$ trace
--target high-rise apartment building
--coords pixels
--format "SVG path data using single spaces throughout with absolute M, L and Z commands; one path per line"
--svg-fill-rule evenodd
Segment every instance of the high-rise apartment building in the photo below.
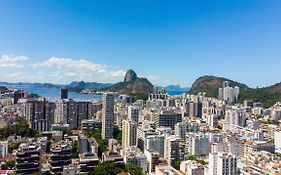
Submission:
M 218 128 L 218 116 L 215 114 L 211 114 L 207 116 L 207 122 L 210 127 L 214 128 Z
M 27 121 L 30 122 L 32 128 L 39 131 L 49 131 L 51 128 L 51 126 L 54 122 L 54 113 L 56 106 L 54 102 L 50 102 L 45 99 L 41 99 L 39 100 L 31 100 L 26 102 L 28 103 L 25 103 L 25 116 Z
M 209 153 L 209 170 L 208 174 L 211 175 L 237 175 L 238 173 L 237 165 L 237 161 L 236 157 L 231 154 L 223 153 L 224 152 L 220 152 L 218 153 Z
M 66 88 L 62 88 L 61 91 L 61 99 L 68 99 L 68 89 Z
M 79 101 L 77 102 L 72 100 L 66 99 L 59 101 L 56 102 L 56 107 L 55 111 L 56 117 L 55 123 L 64 124 L 69 124 L 70 128 L 72 129 L 76 128 L 80 128 L 82 120 L 85 120 L 92 119 L 93 115 L 93 106 L 92 102 L 86 101 Z
M 137 127 L 137 122 L 133 120 L 123 120 L 122 125 L 122 145 L 124 148 L 132 146 L 136 146 L 137 144 L 137 131 L 138 125 Z
M 20 91 L 18 90 L 14 92 L 14 104 L 17 104 L 18 100 L 22 98 L 27 98 L 27 94 L 28 96 L 27 92 L 23 91 Z
M 20 145 L 18 151 L 16 155 L 16 174 L 21 175 L 36 173 L 40 172 L 40 164 L 41 148 L 39 144 L 27 143 L 25 143 Z
M 230 103 L 232 103 L 238 100 L 239 98 L 240 92 L 240 88 L 238 86 L 232 87 L 230 87 L 230 85 L 228 81 L 224 81 L 222 87 L 223 88 L 219 88 L 218 93 L 218 97 L 220 100 L 224 100 Z
M 177 113 L 172 111 L 161 111 L 159 115 L 158 113 L 155 118 L 156 120 L 156 126 L 161 127 L 169 127 L 173 129 L 174 129 L 175 125 L 176 124 L 180 122 L 182 122 L 182 115 L 181 113 Z
M 8 141 L 0 141 L 0 158 L 6 158 L 8 154 Z
M 200 133 L 200 134 L 195 133 L 195 134 L 192 133 L 186 136 L 187 137 L 186 141 L 187 151 L 188 153 L 196 156 L 203 155 L 209 153 L 211 149 L 211 145 L 209 141 L 209 138 L 207 134 Z
M 235 125 L 243 127 L 246 125 L 246 114 L 243 110 L 237 109 L 228 109 L 227 111 L 226 109 L 225 116 L 225 121 L 232 125 Z
M 279 153 L 281 153 L 281 130 L 276 130 L 274 133 L 274 137 L 275 151 Z
M 129 106 L 128 109 L 128 119 L 135 120 L 133 121 L 139 122 L 140 112 L 140 108 L 137 106 Z
M 158 152 L 160 156 L 164 157 L 164 150 L 165 136 L 163 135 L 150 135 L 152 136 L 147 136 L 145 143 L 146 143 L 146 148 L 144 149 L 149 150 L 153 150 Z
M 102 112 L 102 138 L 105 139 L 113 138 L 114 119 L 114 94 L 109 93 L 105 93 L 104 95 L 103 93 L 102 107 L 103 105 Z
M 159 163 L 160 156 L 158 152 L 153 150 L 145 150 L 144 153 L 147 159 L 148 163 L 148 173 L 151 174 L 155 172 L 155 168 Z
M 71 164 L 72 152 L 72 148 L 69 141 L 67 140 L 65 141 L 64 141 L 54 144 L 50 150 L 50 160 L 51 170 L 51 174 L 58 174 L 63 172 L 63 167 L 68 165 Z
M 175 166 L 177 160 L 184 160 L 185 150 L 185 145 L 182 139 L 179 137 L 172 135 L 173 136 L 168 136 L 165 140 L 164 153 L 164 157 L 168 162 L 171 166 Z

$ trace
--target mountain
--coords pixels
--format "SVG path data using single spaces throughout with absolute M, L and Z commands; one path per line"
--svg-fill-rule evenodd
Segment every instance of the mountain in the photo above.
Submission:
M 77 92 L 81 92 L 83 90 L 87 89 L 93 91 L 97 91 L 97 90 L 111 86 L 113 84 L 108 83 L 104 83 L 90 82 L 78 81 L 74 81 L 68 85 L 64 86 L 70 90 L 68 91 Z
M 206 92 L 206 95 L 210 97 L 217 97 L 218 95 L 218 88 L 222 87 L 223 80 L 224 81 L 229 81 L 231 87 L 237 86 L 240 87 L 240 98 L 239 102 L 243 102 L 245 100 L 252 100 L 257 102 L 262 102 L 264 107 L 269 107 L 276 103 L 276 102 L 281 101 L 281 83 L 278 83 L 274 85 L 266 87 L 260 88 L 251 88 L 246 85 L 223 77 L 209 76 L 203 76 L 199 78 L 193 83 L 193 84 L 189 92 L 193 94 L 195 94 L 199 92 Z
M 76 92 L 80 93 L 84 90 L 95 91 L 112 91 L 124 94 L 137 94 L 141 96 L 143 96 L 153 92 L 153 87 L 154 87 L 146 78 L 142 78 L 138 77 L 136 73 L 131 69 L 129 69 L 126 73 L 125 77 L 123 82 L 115 83 L 117 84 L 103 83 L 94 82 L 74 81 L 67 85 L 59 85 L 48 83 L 14 83 L 0 82 L 0 86 L 1 85 L 9 87 L 15 87 L 19 88 L 22 86 L 30 86 L 38 88 L 67 88 L 72 92 Z
M 99 89 L 102 91 L 110 91 L 117 92 L 121 94 L 148 94 L 153 92 L 153 87 L 154 87 L 146 78 L 142 78 L 138 77 L 136 73 L 131 69 L 129 69 L 126 73 L 123 82 L 120 82 L 112 85 L 105 88 Z
M 190 90 L 190 93 L 197 94 L 195 93 L 202 92 L 206 92 L 208 96 L 213 97 L 217 97 L 218 93 L 218 88 L 221 88 L 224 81 L 229 81 L 230 86 L 233 87 L 237 86 L 240 87 L 240 90 L 246 89 L 250 88 L 248 86 L 242 83 L 237 82 L 223 77 L 219 77 L 207 75 L 208 76 L 203 76 L 197 79 L 193 84 Z
M 131 69 L 129 69 L 126 73 L 124 78 L 124 82 L 133 81 L 137 80 L 137 78 L 138 78 L 136 73 L 134 73 L 136 72 Z
M 139 77 L 134 81 L 132 81 L 120 82 L 108 87 L 99 90 L 106 91 L 110 91 L 117 92 L 123 94 L 140 93 L 152 93 L 153 91 L 153 85 L 145 78 L 139 78 Z
M 8 88 L 4 86 L 0 86 L 0 94 L 4 93 L 9 92 L 9 89 Z
M 42 88 L 60 88 L 64 86 L 62 85 L 57 84 L 45 83 L 32 83 L 24 82 L 12 83 L 4 82 L 0 82 L 0 85 L 9 87 L 18 86 L 30 86 Z

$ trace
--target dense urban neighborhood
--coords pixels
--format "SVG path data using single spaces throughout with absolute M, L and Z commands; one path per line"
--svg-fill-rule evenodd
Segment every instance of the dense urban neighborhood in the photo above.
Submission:
M 1 106 L 0 153 L 2 174 L 62 174 L 66 175 L 87 174 L 103 175 L 101 174 L 126 174 L 137 175 L 146 174 L 165 175 L 169 174 L 176 175 L 234 175 L 238 174 L 247 175 L 269 174 L 276 175 L 281 174 L 281 130 L 280 126 L 281 112 L 281 103 L 279 102 L 268 108 L 264 108 L 261 102 L 249 100 L 238 103 L 240 95 L 240 90 L 239 86 L 231 87 L 229 81 L 223 81 L 218 91 L 217 98 L 209 97 L 203 91 L 196 94 L 183 93 L 173 96 L 168 94 L 165 88 L 155 86 L 152 93 L 143 98 L 107 91 L 103 93 L 99 100 L 78 100 L 68 99 L 68 88 L 62 88 L 60 99 L 48 99 L 38 96 L 31 96 L 26 91 L 11 89 L 10 95 L 2 94 L 0 101 Z M 137 77 L 133 71 L 134 76 L 126 75 L 124 82 L 135 82 Z

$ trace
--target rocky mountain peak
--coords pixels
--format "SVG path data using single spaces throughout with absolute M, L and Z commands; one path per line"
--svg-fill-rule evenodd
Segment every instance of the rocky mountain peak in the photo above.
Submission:
M 135 74 L 134 70 L 130 69 L 126 72 L 124 79 L 124 82 L 133 81 L 137 80 L 137 77 L 138 79 L 136 72 Z

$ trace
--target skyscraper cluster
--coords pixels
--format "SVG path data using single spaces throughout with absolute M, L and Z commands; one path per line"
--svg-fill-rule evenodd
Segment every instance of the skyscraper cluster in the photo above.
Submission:
M 240 92 L 240 88 L 238 86 L 232 87 L 230 87 L 229 82 L 230 81 L 224 81 L 223 83 L 223 87 L 221 88 L 219 88 L 218 93 L 218 98 L 222 100 L 229 102 L 227 103 L 232 103 L 238 100 L 239 98 Z
M 244 175 L 269 174 L 277 175 L 281 171 L 280 164 L 281 160 L 278 156 L 281 151 L 280 136 L 281 103 L 277 103 L 269 108 L 263 108 L 261 103 L 246 100 L 243 104 L 235 103 L 230 103 L 229 99 L 208 97 L 206 93 L 190 94 L 183 94 L 179 96 L 171 96 L 167 94 L 165 98 L 153 98 L 146 100 L 135 100 L 128 95 L 120 95 L 108 92 L 103 94 L 100 101 L 77 101 L 69 99 L 50 100 L 42 98 L 20 98 L 15 105 L 12 98 L 0 98 L 1 116 L 12 124 L 20 117 L 27 120 L 30 127 L 38 131 L 42 131 L 42 137 L 27 138 L 15 135 L 10 136 L 4 141 L 0 142 L 0 156 L 4 159 L 15 156 L 16 164 L 15 170 L 17 174 L 31 174 L 39 171 L 43 174 L 47 173 L 60 174 L 75 174 L 89 173 L 102 162 L 109 161 L 114 163 L 119 167 L 124 167 L 124 164 L 134 164 L 140 167 L 142 172 L 151 175 L 165 175 L 169 174 L 178 175 L 235 175 L 240 174 Z M 15 142 L 24 142 L 19 147 L 14 149 L 17 154 L 11 154 L 8 150 L 10 144 Z M 224 93 L 228 94 L 229 82 L 224 82 Z M 238 92 L 234 98 L 239 97 Z

